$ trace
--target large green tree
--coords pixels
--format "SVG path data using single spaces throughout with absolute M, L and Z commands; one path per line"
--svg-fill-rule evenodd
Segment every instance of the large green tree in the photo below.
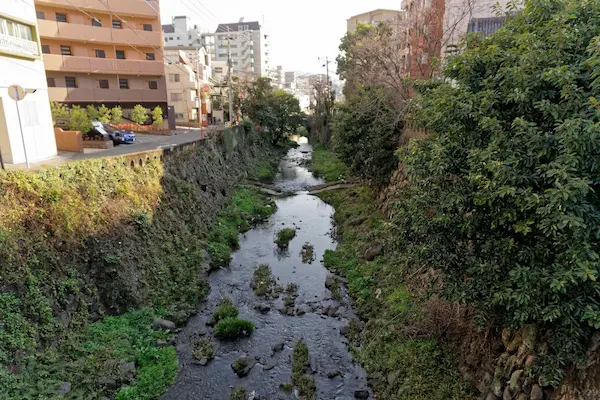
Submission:
M 297 127 L 303 123 L 304 115 L 301 110 L 298 99 L 282 90 L 274 90 L 270 83 L 270 79 L 266 78 L 261 78 L 249 85 L 246 91 L 246 95 L 242 103 L 242 113 L 256 123 L 261 126 L 270 137 L 273 144 L 277 144 L 289 135 L 295 133 Z
M 421 85 L 419 117 L 430 133 L 428 138 L 414 142 L 402 156 L 405 174 L 404 189 L 394 210 L 397 239 L 409 266 L 421 267 L 425 265 L 441 271 L 444 290 L 449 297 L 476 304 L 486 320 L 515 328 L 530 324 L 538 326 L 539 341 L 548 344 L 548 350 L 540 353 L 539 371 L 549 384 L 557 384 L 565 367 L 581 360 L 591 337 L 600 327 L 600 105 L 596 98 L 600 92 L 600 0 L 531 0 L 525 2 L 525 9 L 507 20 L 506 26 L 491 37 L 469 36 L 464 53 L 451 59 L 445 70 L 444 79 Z

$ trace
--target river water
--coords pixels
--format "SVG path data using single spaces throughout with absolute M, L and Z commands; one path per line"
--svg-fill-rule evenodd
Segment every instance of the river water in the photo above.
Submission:
M 340 335 L 340 330 L 353 316 L 347 295 L 343 289 L 342 304 L 337 303 L 325 286 L 327 272 L 321 262 L 325 251 L 337 246 L 331 236 L 333 209 L 316 197 L 307 194 L 307 188 L 324 183 L 312 175 L 303 165 L 311 156 L 312 148 L 307 144 L 302 144 L 299 148 L 291 150 L 281 162 L 275 186 L 282 191 L 296 194 L 276 200 L 278 211 L 266 222 L 240 236 L 240 249 L 234 253 L 230 267 L 212 273 L 209 278 L 211 290 L 206 302 L 179 336 L 177 346 L 181 370 L 175 382 L 162 399 L 228 400 L 232 387 L 245 387 L 249 393 L 254 391 L 259 399 L 298 399 L 297 391 L 287 394 L 279 388 L 281 383 L 291 382 L 291 363 L 294 344 L 303 339 L 308 347 L 319 400 L 349 400 L 355 398 L 355 391 L 367 389 L 366 374 L 354 361 L 348 350 L 346 338 Z M 240 318 L 248 319 L 257 326 L 251 337 L 232 342 L 221 342 L 215 339 L 215 358 L 206 366 L 198 365 L 192 356 L 193 345 L 200 336 L 210 336 L 212 330 L 205 325 L 223 297 L 229 297 L 238 308 Z M 256 296 L 250 287 L 254 267 L 268 263 L 279 285 L 286 286 L 289 282 L 298 285 L 297 306 L 304 309 L 307 314 L 294 316 L 283 315 L 279 310 L 283 305 L 283 299 L 266 301 Z M 246 378 L 240 378 L 232 371 L 231 364 L 241 356 L 255 357 L 257 363 Z M 285 227 L 297 228 L 297 234 L 286 251 L 280 251 L 273 242 L 276 232 Z M 306 242 L 314 247 L 315 260 L 312 264 L 302 263 L 301 251 Z M 264 315 L 254 308 L 261 303 L 268 303 L 272 310 Z M 272 346 L 281 342 L 285 343 L 283 351 L 273 353 Z M 328 373 L 339 371 L 340 375 L 329 380 Z M 339 307 L 337 313 L 330 313 L 332 309 Z

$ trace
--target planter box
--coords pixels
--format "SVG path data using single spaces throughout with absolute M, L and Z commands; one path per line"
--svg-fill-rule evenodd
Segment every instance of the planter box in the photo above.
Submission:
M 80 131 L 67 131 L 60 128 L 54 128 L 55 139 L 56 141 L 57 149 L 61 151 L 78 152 L 83 152 L 84 147 L 82 135 Z

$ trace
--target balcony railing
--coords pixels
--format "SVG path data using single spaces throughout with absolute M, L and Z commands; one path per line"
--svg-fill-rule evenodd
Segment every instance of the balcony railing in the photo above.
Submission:
M 39 56 L 39 50 L 38 43 L 36 42 L 7 35 L 3 34 L 0 34 L 0 49 L 8 52 L 20 54 L 28 56 Z
M 131 60 L 69 56 L 65 56 L 53 54 L 44 54 L 44 63 L 46 71 L 91 73 L 104 74 L 124 74 L 154 76 L 164 75 L 165 68 L 163 63 L 159 61 Z

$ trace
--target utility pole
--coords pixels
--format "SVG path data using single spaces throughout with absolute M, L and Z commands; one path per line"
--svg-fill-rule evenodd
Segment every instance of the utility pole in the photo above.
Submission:
M 328 55 L 324 60 L 325 64 L 323 64 L 323 67 L 326 67 L 326 72 L 327 76 L 326 81 L 328 89 L 331 90 L 331 86 L 329 76 L 329 65 L 331 62 L 329 59 Z M 318 59 L 323 62 L 323 58 L 319 57 Z
M 202 104 L 201 100 L 200 73 L 199 74 L 200 69 L 199 54 L 195 54 L 196 62 L 196 82 L 197 106 L 198 111 L 197 112 L 197 117 L 199 125 L 199 128 L 202 129 L 203 118 L 202 117 L 202 108 L 201 104 Z
M 231 52 L 231 36 L 228 36 L 228 60 L 229 72 L 228 76 L 229 92 L 229 118 L 230 126 L 234 125 L 233 124 L 233 82 L 232 78 L 233 72 L 233 62 Z M 227 27 L 227 28 L 229 32 L 229 27 Z

